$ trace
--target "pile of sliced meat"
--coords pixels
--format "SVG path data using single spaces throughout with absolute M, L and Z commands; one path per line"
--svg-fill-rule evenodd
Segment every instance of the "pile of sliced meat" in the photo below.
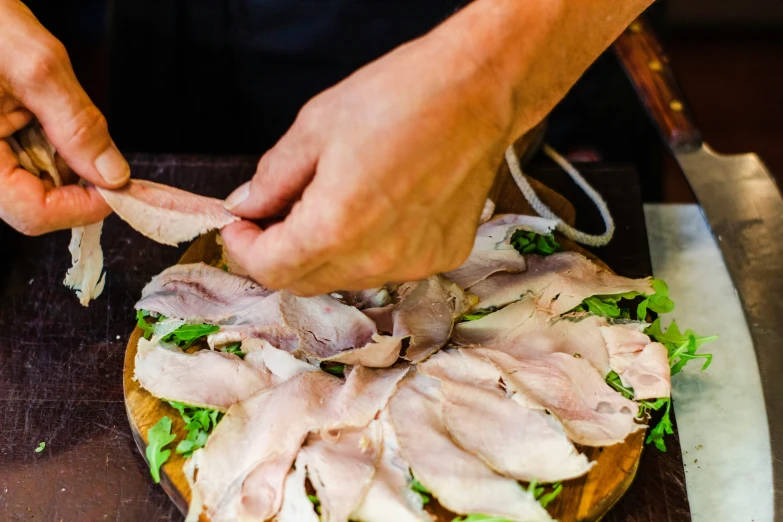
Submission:
M 638 400 L 670 396 L 667 350 L 642 333 L 643 323 L 613 324 L 604 318 L 572 310 L 587 297 L 629 292 L 652 293 L 649 280 L 633 280 L 614 275 L 575 253 L 521 256 L 509 243 L 518 228 L 548 234 L 553 224 L 536 218 L 506 215 L 489 220 L 480 227 L 471 256 L 458 270 L 423 280 L 357 292 L 342 292 L 310 298 L 269 290 L 244 277 L 202 264 L 178 265 L 164 271 L 146 286 L 137 308 L 168 318 L 152 340 L 140 340 L 135 365 L 136 380 L 154 396 L 226 412 L 203 448 L 194 453 L 187 465 L 193 492 L 190 521 L 205 513 L 213 522 L 241 520 L 291 522 L 408 522 L 431 520 L 419 495 L 410 489 L 415 477 L 444 507 L 457 514 L 486 514 L 517 521 L 548 521 L 550 516 L 518 482 L 552 483 L 584 476 L 594 464 L 574 445 L 605 446 L 622 442 L 629 434 L 643 428 L 636 405 L 604 382 L 609 371 L 616 371 Z M 210 348 L 188 353 L 159 339 L 182 322 L 215 324 L 221 328 L 208 338 Z M 344 379 L 320 370 L 326 361 L 347 364 Z M 497 310 L 477 320 L 458 322 L 464 313 L 490 307 Z M 244 359 L 218 350 L 221 346 L 240 341 Z M 313 491 L 320 501 L 320 516 L 307 497 Z

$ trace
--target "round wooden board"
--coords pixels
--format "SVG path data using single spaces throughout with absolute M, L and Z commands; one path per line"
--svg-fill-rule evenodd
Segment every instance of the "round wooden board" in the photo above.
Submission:
M 580 448 L 590 460 L 598 462 L 584 478 L 564 482 L 563 493 L 547 508 L 551 515 L 561 522 L 592 522 L 600 520 L 628 489 L 636 473 L 644 443 L 645 431 L 638 431 L 628 437 L 624 443 L 602 448 Z M 129 338 L 124 361 L 124 391 L 126 408 L 132 433 L 143 456 L 147 445 L 147 430 L 165 416 L 172 418 L 172 431 L 180 441 L 185 436 L 184 423 L 175 409 L 143 390 L 133 378 L 138 341 L 142 333 L 137 327 Z M 172 451 L 171 457 L 161 469 L 161 485 L 180 510 L 186 514 L 191 491 L 182 470 L 184 459 Z M 491 194 L 496 197 L 499 212 L 534 213 L 509 176 L 502 171 Z M 216 265 L 222 256 L 214 232 L 196 240 L 181 258 L 180 263 L 203 262 Z M 567 222 L 571 224 L 576 220 L 573 206 L 560 195 L 531 179 L 533 187 L 545 203 Z M 428 510 L 437 516 L 437 522 L 450 522 L 456 515 L 445 510 L 434 502 L 428 505 Z M 599 261 L 574 243 L 562 240 L 566 249 L 579 251 Z M 209 522 L 203 514 L 201 521 Z

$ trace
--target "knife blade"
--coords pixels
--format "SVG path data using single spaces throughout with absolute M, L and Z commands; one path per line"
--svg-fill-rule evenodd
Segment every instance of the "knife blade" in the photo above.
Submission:
M 660 42 L 644 20 L 638 19 L 615 42 L 614 49 L 628 76 L 675 157 L 693 191 L 712 233 L 716 239 L 742 305 L 754 345 L 761 377 L 769 426 L 772 455 L 774 508 L 775 520 L 783 520 L 783 198 L 774 177 L 756 154 L 723 155 L 713 151 L 703 139 L 687 107 Z

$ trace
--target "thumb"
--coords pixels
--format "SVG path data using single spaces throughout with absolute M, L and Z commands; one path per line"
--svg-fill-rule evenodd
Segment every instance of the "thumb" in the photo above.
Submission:
M 116 188 L 125 184 L 131 175 L 129 166 L 109 135 L 106 119 L 89 98 L 76 78 L 64 49 L 42 54 L 43 62 L 32 70 L 37 71 L 24 86 L 22 100 L 24 106 L 37 116 L 49 139 L 59 154 L 76 173 L 96 185 L 106 188 Z
M 315 174 L 320 150 L 314 137 L 298 131 L 296 125 L 281 138 L 279 142 L 262 157 L 252 180 L 239 187 L 226 199 L 225 206 L 229 211 L 244 218 L 255 219 L 272 216 L 284 210 L 296 199 L 300 196 Z

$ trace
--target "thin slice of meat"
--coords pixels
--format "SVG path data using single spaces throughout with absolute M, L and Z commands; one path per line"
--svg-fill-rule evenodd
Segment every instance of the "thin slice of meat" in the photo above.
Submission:
M 584 455 L 580 455 L 551 416 L 524 407 L 507 396 L 500 384 L 501 374 L 497 367 L 470 349 L 460 349 L 440 352 L 417 367 L 421 373 L 438 379 L 441 384 L 443 421 L 450 435 L 459 446 L 479 457 L 494 470 L 506 476 L 525 481 L 554 482 L 578 477 L 587 473 L 592 466 Z M 478 380 L 473 372 L 474 365 L 484 377 Z M 476 429 L 477 422 L 482 429 Z
M 473 321 L 468 321 L 457 324 L 451 342 L 462 346 L 477 345 L 502 351 L 518 358 L 529 358 L 559 352 L 581 357 L 587 360 L 605 377 L 609 371 L 609 356 L 604 338 L 599 329 L 608 325 L 606 319 L 598 316 L 582 314 L 557 317 L 547 310 L 537 308 L 534 301 L 530 299 L 524 299 L 511 304 L 500 310 Z
M 444 276 L 464 289 L 468 289 L 496 272 L 520 272 L 525 270 L 526 266 L 525 257 L 517 251 L 511 243 L 512 236 L 519 229 L 535 232 L 544 235 L 551 233 L 555 226 L 555 222 L 541 217 L 509 214 L 502 214 L 481 225 L 477 231 L 472 251 L 468 259 L 457 269 L 444 273 Z
M 362 311 L 365 315 L 375 322 L 378 332 L 384 334 L 392 334 L 394 327 L 393 313 L 395 306 L 394 304 L 390 304 L 382 307 L 367 308 Z
M 383 433 L 383 448 L 374 478 L 362 502 L 353 513 L 350 518 L 359 522 L 431 522 L 431 517 L 423 508 L 422 497 L 411 489 L 413 479 L 411 475 L 408 462 L 401 455 L 398 441 L 390 422 L 387 408 L 380 413 L 379 418 Z
M 619 375 L 623 385 L 634 390 L 634 399 L 641 400 L 669 397 L 671 392 L 670 371 L 668 351 L 664 345 L 652 342 L 649 337 L 633 326 L 615 325 L 601 328 L 600 331 L 606 342 L 610 358 L 611 369 Z
M 393 336 L 399 338 L 409 337 L 410 341 L 404 358 L 415 363 L 422 361 L 444 346 L 450 337 L 455 319 L 464 313 L 469 307 L 469 303 L 463 291 L 455 284 L 448 281 L 441 276 L 435 276 L 417 282 L 411 290 L 407 291 L 393 312 L 394 325 Z
M 189 241 L 206 232 L 224 227 L 241 219 L 226 210 L 221 200 L 198 195 L 176 188 L 145 180 L 132 180 L 119 190 L 97 189 L 115 213 L 139 232 L 149 238 L 166 245 L 176 246 L 180 243 Z
M 291 470 L 286 478 L 283 490 L 283 501 L 282 506 L 275 520 L 277 522 L 319 522 L 319 516 L 315 511 L 314 507 L 307 494 L 305 482 L 306 480 L 306 470 L 304 465 L 300 465 L 297 458 L 297 463 L 294 469 Z
M 478 297 L 477 309 L 499 308 L 529 295 L 534 299 L 539 308 L 547 309 L 557 316 L 573 309 L 588 297 L 596 295 L 610 295 L 631 292 L 637 292 L 645 295 L 654 293 L 650 283 L 650 278 L 632 279 L 618 276 L 596 265 L 580 254 L 573 252 L 563 252 L 544 257 L 533 255 L 525 256 L 528 265 L 526 271 L 519 273 L 501 273 L 495 274 L 471 287 L 470 292 Z
M 323 295 L 307 298 L 298 297 L 288 292 L 281 292 L 280 312 L 285 323 L 300 339 L 299 349 L 308 356 L 321 360 L 332 358 L 344 352 L 367 345 L 373 340 L 373 335 L 378 333 L 373 321 L 356 308 L 347 305 L 328 295 Z
M 390 419 L 399 440 L 401 451 L 419 481 L 428 488 L 444 507 L 458 514 L 478 513 L 508 518 L 518 521 L 551 521 L 550 517 L 530 493 L 523 490 L 515 480 L 501 476 L 492 470 L 476 456 L 462 449 L 453 442 L 443 423 L 441 416 L 438 381 L 415 373 L 411 378 L 405 380 L 389 404 Z
M 21 146 L 26 153 L 27 157 L 30 161 L 27 165 L 22 161 L 23 167 L 38 176 L 45 172 L 51 176 L 55 186 L 59 187 L 63 186 L 63 182 L 62 177 L 56 165 L 56 150 L 49 140 L 44 130 L 38 122 L 36 122 L 19 131 L 19 135 Z M 23 159 L 20 154 L 20 161 Z
M 576 443 L 591 446 L 606 446 L 622 442 L 629 434 L 645 427 L 635 421 L 638 410 L 636 403 L 625 398 L 609 386 L 597 371 L 585 360 L 561 353 L 556 353 L 533 359 L 519 360 L 496 350 L 477 349 L 497 365 L 508 388 L 514 390 L 518 389 L 544 407 L 561 422 L 569 439 Z
M 264 365 L 276 378 L 283 382 L 301 373 L 315 371 L 320 371 L 319 367 L 308 362 L 297 359 L 295 356 L 288 352 L 277 348 L 267 341 L 263 339 L 249 339 L 242 342 L 241 348 L 243 352 L 247 354 L 245 360 L 259 354 Z
M 399 358 L 399 354 L 402 347 L 402 338 L 374 334 L 371 342 L 363 347 L 343 352 L 338 355 L 328 358 L 322 360 L 336 362 L 351 365 L 358 365 L 375 368 L 383 368 L 391 366 L 397 362 Z
M 337 440 L 343 430 L 366 427 L 386 404 L 407 369 L 373 370 L 356 367 L 344 382 L 324 372 L 307 372 L 297 375 L 273 388 L 262 391 L 229 409 L 208 440 L 199 470 L 196 483 L 212 522 L 243 520 L 268 520 L 280 510 L 285 479 L 303 442 L 310 432 L 320 432 L 326 440 Z
M 311 434 L 297 457 L 297 466 L 305 464 L 311 482 L 321 503 L 321 522 L 348 522 L 350 515 L 363 500 L 372 482 L 381 453 L 383 441 L 380 422 L 372 421 L 366 428 L 342 431 L 337 441 L 325 440 L 316 434 Z
M 197 475 L 196 485 L 206 506 L 208 515 L 213 522 L 241 520 L 244 515 L 250 520 L 266 520 L 275 515 L 281 506 L 284 481 L 307 434 L 323 425 L 332 414 L 327 402 L 343 387 L 341 380 L 324 372 L 307 372 L 299 375 L 233 406 L 213 431 L 205 447 Z
M 135 360 L 134 378 L 145 389 L 155 396 L 162 399 L 181 402 L 189 405 L 225 411 L 231 406 L 249 397 L 259 391 L 272 387 L 276 382 L 270 373 L 261 371 L 234 355 L 208 350 L 201 350 L 191 354 L 183 352 L 174 345 L 162 343 L 155 338 L 149 341 L 141 337 L 138 344 L 138 350 Z
M 258 324 L 267 321 L 267 311 L 258 305 L 273 292 L 247 278 L 231 274 L 221 269 L 202 263 L 174 265 L 153 278 L 142 290 L 142 298 L 136 305 L 136 309 L 153 312 L 169 317 L 180 318 L 196 323 L 225 324 Z
M 88 306 L 90 301 L 97 298 L 102 293 L 105 283 L 105 278 L 103 254 L 100 242 L 103 225 L 102 221 L 94 224 L 72 229 L 72 237 L 69 247 L 72 259 L 72 267 L 68 270 L 63 283 L 68 287 L 75 290 L 80 302 L 84 306 Z

